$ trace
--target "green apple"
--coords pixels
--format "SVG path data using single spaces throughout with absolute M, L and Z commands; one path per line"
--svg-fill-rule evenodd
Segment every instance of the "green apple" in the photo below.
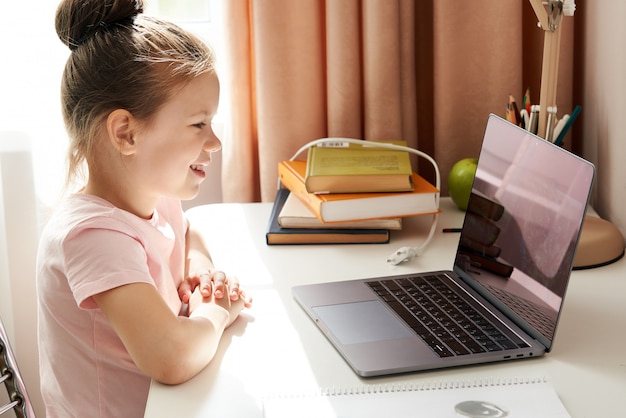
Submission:
M 476 171 L 478 159 L 476 158 L 465 158 L 454 164 L 449 173 L 448 178 L 448 189 L 450 197 L 460 210 L 466 210 L 468 203 Z

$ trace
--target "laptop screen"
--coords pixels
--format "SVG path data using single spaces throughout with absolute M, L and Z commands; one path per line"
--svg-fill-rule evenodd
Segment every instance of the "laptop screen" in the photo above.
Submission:
M 492 114 L 486 128 L 473 187 L 460 239 L 454 269 L 478 291 L 503 310 L 511 314 L 521 326 L 550 349 L 569 277 L 594 174 L 594 168 L 592 164 Z

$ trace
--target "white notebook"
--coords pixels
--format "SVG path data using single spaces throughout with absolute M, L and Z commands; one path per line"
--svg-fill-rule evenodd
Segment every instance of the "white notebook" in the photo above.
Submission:
M 322 390 L 308 394 L 285 394 L 270 396 L 263 399 L 264 418 L 374 418 L 387 417 L 402 418 L 427 417 L 431 418 L 478 417 L 504 417 L 563 418 L 570 417 L 552 385 L 545 378 L 512 378 L 510 379 L 488 379 L 477 381 L 432 382 L 400 386 L 369 385 L 354 389 L 342 389 Z

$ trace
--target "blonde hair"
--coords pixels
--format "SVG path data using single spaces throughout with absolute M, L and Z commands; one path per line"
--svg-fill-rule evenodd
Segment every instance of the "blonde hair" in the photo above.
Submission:
M 69 184 L 82 170 L 84 163 L 95 160 L 95 143 L 100 127 L 110 112 L 116 109 L 126 109 L 138 119 L 149 123 L 151 118 L 166 101 L 175 87 L 199 75 L 214 71 L 215 59 L 212 50 L 198 38 L 169 22 L 145 16 L 142 0 L 63 0 L 57 8 L 55 23 L 57 33 L 62 42 L 72 50 L 65 67 L 61 84 L 61 98 L 64 123 L 70 139 L 67 180 Z

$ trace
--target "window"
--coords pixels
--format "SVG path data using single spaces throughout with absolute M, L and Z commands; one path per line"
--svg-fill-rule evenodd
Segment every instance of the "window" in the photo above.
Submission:
M 203 23 L 207 23 L 211 22 L 211 0 L 187 0 L 183 2 L 174 0 L 154 0 L 146 4 L 147 8 L 146 13 L 157 16 L 179 23 L 193 23 L 198 22 Z
M 224 49 L 221 20 L 215 17 L 220 16 L 221 0 L 188 0 L 184 1 L 174 0 L 154 0 L 146 3 L 146 13 L 155 16 L 174 22 L 183 28 L 193 33 L 212 47 L 216 54 L 217 58 L 217 67 L 218 75 L 222 70 L 221 64 Z M 225 106 L 221 105 L 215 121 L 219 128 L 222 123 L 222 116 Z M 225 86 L 222 82 L 221 89 L 221 104 L 228 95 L 224 90 Z

